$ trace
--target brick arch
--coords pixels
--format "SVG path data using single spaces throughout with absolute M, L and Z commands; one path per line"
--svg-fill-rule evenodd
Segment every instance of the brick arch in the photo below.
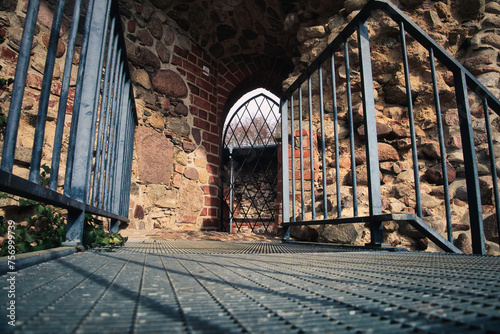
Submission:
M 242 96 L 251 91 L 258 88 L 263 88 L 280 97 L 282 90 L 282 83 L 293 70 L 293 65 L 290 59 L 277 58 L 273 58 L 260 55 L 254 57 L 245 55 L 234 57 L 229 62 L 222 61 L 226 63 L 228 80 L 232 85 L 228 84 L 231 89 L 219 91 L 223 98 L 224 104 L 218 107 L 222 112 L 221 123 L 221 128 L 230 109 Z

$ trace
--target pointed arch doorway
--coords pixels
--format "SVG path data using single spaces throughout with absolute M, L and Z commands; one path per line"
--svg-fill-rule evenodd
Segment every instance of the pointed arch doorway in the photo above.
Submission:
M 226 119 L 223 132 L 222 173 L 222 202 L 221 214 L 222 230 L 231 233 L 245 232 L 268 233 L 275 233 L 276 223 L 278 172 L 278 144 L 276 138 L 276 132 L 280 123 L 281 116 L 279 112 L 278 98 L 273 94 L 263 89 L 257 89 L 244 95 L 231 109 Z

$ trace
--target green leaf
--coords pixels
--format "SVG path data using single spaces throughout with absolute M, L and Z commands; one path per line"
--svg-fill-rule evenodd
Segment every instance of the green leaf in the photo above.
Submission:
M 21 198 L 18 201 L 19 205 L 22 206 L 32 206 L 36 204 L 36 202 L 34 202 L 34 201 Z
M 44 213 L 45 209 L 45 207 L 43 205 L 39 204 L 38 203 L 35 207 L 36 212 L 39 214 L 40 214 Z
M 39 251 L 47 249 L 45 245 L 43 244 L 39 245 L 37 245 L 33 247 L 33 251 Z
M 37 239 L 35 234 L 31 232 L 27 231 L 25 234 L 24 239 L 27 242 L 32 243 L 36 241 L 36 239 Z
M 22 242 L 20 242 L 16 244 L 17 247 L 19 251 L 19 253 L 25 253 L 31 251 L 33 247 L 26 241 Z
M 102 244 L 108 246 L 106 245 L 110 245 L 111 241 L 109 237 L 105 237 L 107 238 L 102 239 Z

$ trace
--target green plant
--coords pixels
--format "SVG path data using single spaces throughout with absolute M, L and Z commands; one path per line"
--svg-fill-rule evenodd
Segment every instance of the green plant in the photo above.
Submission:
M 19 206 L 34 206 L 36 214 L 31 217 L 25 219 L 25 223 L 16 225 L 14 232 L 16 253 L 23 253 L 42 250 L 57 247 L 59 247 L 64 240 L 66 231 L 66 226 L 62 217 L 52 206 L 44 205 L 39 203 L 33 204 L 35 202 L 29 200 L 19 199 Z M 0 256 L 6 256 L 8 248 L 8 241 L 6 238 L 0 247 Z M 5 219 L 2 216 L 1 223 L 0 233 L 5 234 L 7 228 Z
M 126 236 L 125 238 L 118 233 L 110 232 L 106 232 L 104 229 L 103 222 L 99 219 L 91 215 L 86 214 L 84 222 L 83 243 L 86 246 L 123 246 L 128 239 Z
M 66 226 L 65 221 L 61 214 L 54 207 L 23 198 L 18 198 L 12 195 L 4 193 L 0 193 L 0 198 L 9 198 L 17 201 L 19 207 L 31 207 L 35 209 L 36 214 L 30 217 L 25 219 L 23 223 L 16 225 L 14 232 L 16 253 L 23 253 L 59 247 L 65 239 L 66 231 Z M 118 233 L 109 232 L 105 232 L 102 220 L 86 213 L 84 221 L 84 230 L 83 245 L 92 247 L 97 246 L 123 246 L 128 238 L 125 238 Z M 0 216 L 0 236 L 6 236 L 8 229 L 8 221 L 2 216 Z M 5 239 L 0 246 L 0 256 L 4 256 L 8 254 L 8 239 Z M 47 177 L 44 173 L 50 173 L 50 169 L 42 167 L 42 179 Z
M 49 185 L 50 179 L 50 174 L 51 170 L 50 167 L 45 164 L 44 163 L 41 167 L 42 171 L 41 169 L 40 175 L 39 184 L 45 187 L 46 187 Z

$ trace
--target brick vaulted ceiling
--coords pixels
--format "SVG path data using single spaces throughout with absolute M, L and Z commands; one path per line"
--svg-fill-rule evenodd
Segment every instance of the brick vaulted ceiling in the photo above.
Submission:
M 331 16 L 339 11 L 343 6 L 344 0 L 295 0 L 289 1 L 277 0 L 150 0 L 148 1 L 156 7 L 177 24 L 181 32 L 185 33 L 200 46 L 216 58 L 228 57 L 239 54 L 260 54 L 273 57 L 285 57 L 289 59 L 298 55 L 296 33 L 299 26 L 306 21 L 314 21 L 322 16 Z M 140 4 L 147 0 L 135 0 Z

